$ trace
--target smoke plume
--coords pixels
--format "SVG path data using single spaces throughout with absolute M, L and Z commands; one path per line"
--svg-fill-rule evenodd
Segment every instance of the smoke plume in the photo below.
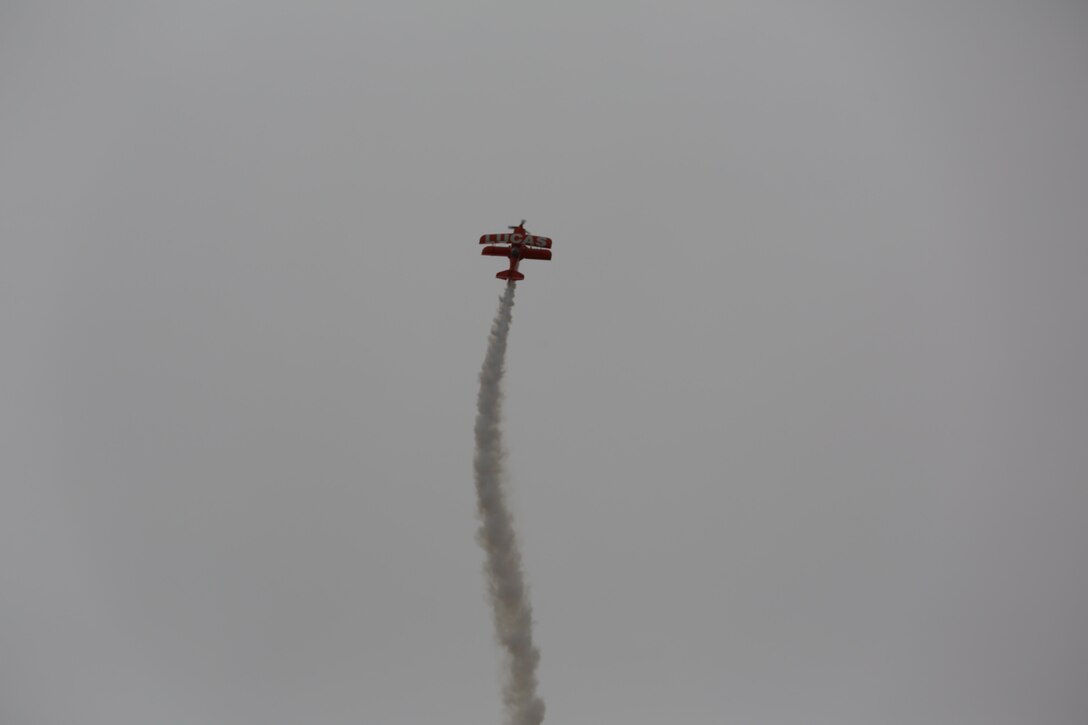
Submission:
M 545 705 L 536 693 L 539 652 L 533 643 L 531 607 L 526 588 L 511 514 L 506 505 L 504 490 L 503 449 L 501 427 L 502 380 L 508 332 L 511 324 L 515 285 L 511 280 L 507 286 L 491 328 L 487 353 L 481 370 L 475 437 L 476 448 L 474 462 L 475 479 L 481 523 L 478 539 L 486 554 L 485 572 L 493 611 L 497 638 L 504 650 L 508 668 L 503 685 L 503 698 L 508 725 L 539 725 L 544 717 Z

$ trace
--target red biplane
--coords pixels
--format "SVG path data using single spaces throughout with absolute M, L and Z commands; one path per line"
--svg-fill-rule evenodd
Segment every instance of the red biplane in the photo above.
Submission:
M 481 236 L 479 244 L 488 244 L 482 251 L 482 255 L 508 257 L 510 261 L 509 269 L 498 272 L 496 278 L 511 281 L 524 280 L 524 275 L 517 270 L 521 259 L 551 260 L 552 256 L 551 247 L 553 241 L 549 238 L 531 235 L 524 229 L 525 219 L 519 225 L 507 227 L 513 231 L 503 234 L 492 234 Z

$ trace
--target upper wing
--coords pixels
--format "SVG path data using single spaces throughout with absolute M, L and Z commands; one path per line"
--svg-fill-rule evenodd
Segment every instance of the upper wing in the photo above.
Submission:
M 538 236 L 530 235 L 523 236 L 519 234 L 501 233 L 503 234 L 489 234 L 481 236 L 479 240 L 479 244 L 508 244 L 516 242 L 522 242 L 526 245 L 544 248 L 551 248 L 553 242 L 550 238 Z

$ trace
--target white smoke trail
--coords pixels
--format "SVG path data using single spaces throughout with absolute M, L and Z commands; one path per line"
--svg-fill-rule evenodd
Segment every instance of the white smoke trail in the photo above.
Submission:
M 515 285 L 512 280 L 507 286 L 491 329 L 487 353 L 481 370 L 475 435 L 476 449 L 474 463 L 479 515 L 481 519 L 478 539 L 486 554 L 485 568 L 498 641 L 504 649 L 509 668 L 503 686 L 503 697 L 508 725 L 540 725 L 544 717 L 545 705 L 536 693 L 539 652 L 533 643 L 531 607 L 525 585 L 512 516 L 506 505 L 503 484 L 504 477 L 501 426 L 502 380 L 507 339 L 512 317 Z

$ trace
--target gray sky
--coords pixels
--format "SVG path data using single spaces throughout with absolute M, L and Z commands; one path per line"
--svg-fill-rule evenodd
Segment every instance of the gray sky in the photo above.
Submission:
M 0 719 L 7 725 L 86 723 L 498 723 L 498 664 L 476 541 L 471 463 L 476 379 L 500 288 L 497 260 L 478 257 L 477 237 L 527 217 L 531 231 L 555 238 L 555 261 L 524 264 L 510 343 L 506 409 L 512 493 L 534 605 L 548 723 L 1082 725 L 1088 712 L 1088 446 L 1088 8 L 1077 0 L 627 2 L 5 2 L 0 7 L 0 427 Z

